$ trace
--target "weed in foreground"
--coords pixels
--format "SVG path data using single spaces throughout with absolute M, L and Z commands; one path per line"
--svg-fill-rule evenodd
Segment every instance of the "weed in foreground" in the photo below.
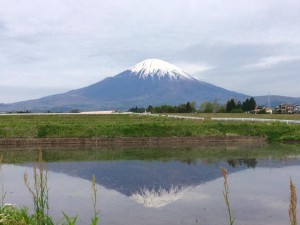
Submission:
M 53 224 L 52 220 L 51 219 L 48 215 L 49 206 L 48 199 L 48 173 L 47 169 L 46 169 L 42 159 L 42 152 L 40 149 L 39 154 L 38 170 L 36 165 L 34 165 L 33 181 L 33 185 L 30 184 L 27 171 L 24 174 L 24 181 L 26 186 L 30 193 L 33 200 L 34 206 L 34 216 L 36 221 L 36 225 L 46 225 Z
M 92 220 L 91 225 L 97 225 L 99 220 L 98 213 L 99 215 L 99 210 L 97 208 L 97 193 L 96 180 L 94 174 L 92 177 L 92 191 L 93 189 L 92 198 L 94 214 L 92 218 Z
M 289 212 L 289 216 L 291 224 L 292 225 L 297 225 L 297 199 L 296 188 L 294 184 L 293 183 L 292 179 L 290 179 L 290 202 L 288 212 Z
M 62 212 L 64 217 L 65 222 L 62 222 L 62 225 L 76 225 L 76 220 L 77 222 L 78 215 L 74 216 L 76 217 L 71 217 L 66 214 L 67 213 Z
M 0 208 L 0 224 L 3 225 L 34 225 L 32 222 L 32 218 L 29 216 L 28 209 L 26 208 L 19 209 L 14 205 L 10 204 L 6 204 Z
M 223 194 L 225 202 L 227 207 L 230 223 L 230 225 L 233 225 L 234 223 L 234 216 L 232 211 L 231 210 L 229 202 L 229 188 L 227 178 L 227 170 L 224 168 L 222 168 L 221 171 L 224 178 L 224 189 Z
M 36 165 L 34 165 L 33 181 L 33 185 L 30 184 L 27 171 L 25 172 L 24 177 L 24 181 L 26 186 L 30 193 L 34 203 L 34 214 L 32 215 L 32 219 L 35 225 L 54 225 L 52 218 L 48 214 L 49 207 L 48 194 L 49 191 L 48 186 L 48 171 L 43 161 L 42 156 L 42 152 L 40 149 L 39 154 L 39 158 L 38 169 Z M 92 218 L 91 225 L 97 225 L 99 220 L 98 216 L 99 212 L 97 209 L 97 193 L 96 180 L 93 174 L 92 181 L 92 192 L 93 190 L 92 198 L 94 214 Z M 69 216 L 63 212 L 64 219 L 61 225 L 76 225 L 76 223 L 78 216 L 72 217 Z M 24 224 L 29 224 L 28 222 Z
M 0 171 L 1 187 L 1 203 L 0 207 L 3 207 L 4 205 L 4 201 L 6 194 L 5 190 L 4 189 L 4 183 L 3 172 L 2 168 L 3 160 L 3 155 L 1 155 L 0 158 Z

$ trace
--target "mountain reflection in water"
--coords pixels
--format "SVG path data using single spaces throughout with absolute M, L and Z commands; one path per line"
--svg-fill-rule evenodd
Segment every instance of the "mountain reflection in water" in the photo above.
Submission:
M 100 212 L 101 224 L 110 225 L 145 224 L 149 225 L 170 224 L 202 224 L 211 225 L 218 224 L 222 225 L 228 224 L 226 207 L 223 198 L 223 180 L 219 169 L 226 168 L 229 174 L 230 198 L 235 215 L 237 224 L 276 225 L 288 223 L 288 213 L 289 178 L 292 177 L 296 186 L 300 188 L 300 160 L 298 156 L 279 159 L 239 158 L 211 161 L 204 161 L 195 159 L 186 161 L 174 160 L 165 161 L 155 160 L 147 161 L 139 160 L 95 161 L 47 162 L 49 173 L 50 203 L 50 211 L 55 218 L 61 218 L 61 209 L 72 216 L 79 215 L 78 224 L 88 225 L 92 210 L 90 182 L 94 173 L 98 186 L 98 200 Z M 23 163 L 14 166 L 10 165 L 4 165 L 5 185 L 7 192 L 7 200 L 20 205 L 28 205 L 29 199 L 25 199 L 28 194 L 22 181 L 22 175 L 25 170 L 31 171 L 33 163 Z
M 230 172 L 235 172 L 246 169 L 247 166 L 240 164 L 233 168 L 229 166 L 226 162 L 220 162 L 216 164 L 208 164 L 200 161 L 190 164 L 178 161 L 171 161 L 167 162 L 159 161 L 136 161 L 113 161 L 109 162 L 105 161 L 89 162 L 68 162 L 64 163 L 58 162 L 48 163 L 48 167 L 50 171 L 62 173 L 88 180 L 90 180 L 92 175 L 95 175 L 97 183 L 109 189 L 115 190 L 127 196 L 136 196 L 137 192 L 142 196 L 146 196 L 158 198 L 166 197 L 168 193 L 173 196 L 185 189 L 193 187 L 216 179 L 221 177 L 220 168 L 223 167 L 227 167 Z M 150 206 L 147 202 L 148 208 Z
M 191 189 L 189 188 L 191 187 L 183 187 L 175 186 L 177 187 L 171 186 L 171 188 L 167 189 L 160 187 L 158 190 L 152 189 L 151 190 L 145 187 L 134 193 L 129 198 L 145 206 L 146 207 L 150 207 L 157 208 L 165 206 L 179 199 L 184 196 L 184 193 Z

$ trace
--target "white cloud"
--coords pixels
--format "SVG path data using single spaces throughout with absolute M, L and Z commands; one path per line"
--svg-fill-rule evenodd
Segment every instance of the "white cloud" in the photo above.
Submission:
M 186 72 L 193 75 L 201 75 L 201 73 L 202 73 L 209 70 L 213 69 L 213 67 L 202 63 L 197 64 L 195 63 L 182 63 L 178 62 L 180 63 L 176 63 L 176 65 Z
M 251 68 L 258 69 L 267 69 L 275 66 L 279 64 L 282 64 L 296 61 L 300 61 L 300 56 L 292 56 L 286 55 L 282 55 L 280 56 L 272 56 L 260 59 L 259 62 L 253 64 L 245 65 L 244 68 L 251 69 Z

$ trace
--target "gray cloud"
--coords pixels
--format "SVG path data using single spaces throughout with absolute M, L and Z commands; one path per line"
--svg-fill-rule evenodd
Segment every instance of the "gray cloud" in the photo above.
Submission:
M 24 1 L 2 0 L 0 4 L 0 71 L 1 85 L 5 86 L 11 97 L 1 94 L 0 102 L 5 102 L 47 95 L 57 91 L 66 91 L 84 86 L 116 74 L 138 62 L 147 58 L 160 58 L 183 67 L 183 69 L 207 81 L 232 90 L 254 95 L 266 94 L 265 89 L 273 93 L 299 96 L 296 82 L 288 82 L 297 80 L 299 68 L 297 59 L 300 51 L 300 31 L 298 27 L 300 23 L 300 2 L 296 0 L 252 1 L 243 0 L 238 2 L 225 0 L 202 1 L 192 0 L 142 0 L 116 0 L 112 1 L 96 0 L 64 0 L 40 1 L 30 0 Z M 13 94 L 9 87 L 19 87 L 24 93 Z M 279 83 L 285 83 L 289 88 L 279 88 Z M 262 78 L 265 84 L 261 85 Z M 248 84 L 252 84 L 251 89 Z
M 3 34 L 6 30 L 6 28 L 5 23 L 0 20 L 0 34 L 2 34 L 3 36 Z

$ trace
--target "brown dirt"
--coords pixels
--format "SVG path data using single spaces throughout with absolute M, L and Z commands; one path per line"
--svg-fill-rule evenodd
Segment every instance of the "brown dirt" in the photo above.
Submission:
M 221 137 L 213 136 L 207 137 L 109 137 L 87 138 L 38 138 L 24 139 L 20 138 L 6 139 L 0 139 L 0 150 L 10 150 L 33 149 L 57 149 L 62 148 L 66 149 L 85 148 L 120 148 L 143 147 L 195 147 L 200 145 L 204 146 L 222 145 L 231 146 L 261 146 L 267 144 L 266 138 L 261 137 L 239 136 L 225 136 Z

